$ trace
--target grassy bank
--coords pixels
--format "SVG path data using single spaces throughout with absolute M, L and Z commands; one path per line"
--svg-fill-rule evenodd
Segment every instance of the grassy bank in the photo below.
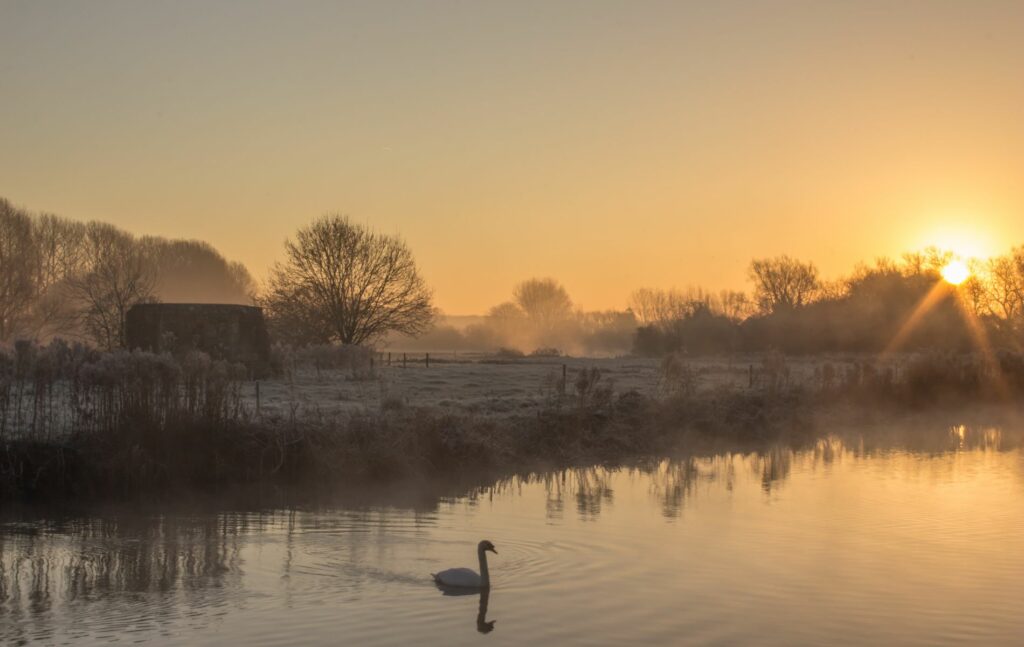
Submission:
M 580 371 L 570 380 L 547 383 L 536 406 L 497 417 L 388 400 L 377 407 L 325 413 L 314 408 L 283 415 L 260 415 L 239 396 L 246 377 L 243 370 L 198 354 L 180 359 L 144 353 L 100 353 L 57 343 L 43 348 L 24 345 L 0 356 L 0 485 L 5 498 L 56 497 L 128 497 L 138 493 L 261 482 L 291 483 L 401 478 L 486 472 L 497 474 L 662 456 L 693 446 L 743 447 L 779 441 L 807 443 L 838 426 L 949 411 L 950 424 L 962 422 L 953 413 L 963 407 L 986 403 L 1011 411 L 1024 391 L 1024 363 L 1018 355 L 1002 356 L 996 364 L 978 357 L 924 355 L 894 370 L 866 362 L 837 366 L 826 362 L 816 369 L 816 383 L 790 384 L 784 358 L 765 356 L 748 386 L 702 386 L 700 376 L 684 358 L 669 358 L 662 364 L 657 394 L 618 390 L 596 369 Z

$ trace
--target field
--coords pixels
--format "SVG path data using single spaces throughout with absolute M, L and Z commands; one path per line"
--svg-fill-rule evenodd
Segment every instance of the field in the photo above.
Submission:
M 501 358 L 494 354 L 431 353 L 428 367 L 424 353 L 407 354 L 404 367 L 401 353 L 393 353 L 389 366 L 386 353 L 374 354 L 372 364 L 362 360 L 354 366 L 317 368 L 311 361 L 297 361 L 283 377 L 260 381 L 258 414 L 272 418 L 314 412 L 326 415 L 362 410 L 401 407 L 436 407 L 447 411 L 488 416 L 523 413 L 542 406 L 560 393 L 564 369 L 565 390 L 571 393 L 585 370 L 589 379 L 597 368 L 600 384 L 618 393 L 634 391 L 652 398 L 665 395 L 667 374 L 665 360 L 632 357 L 612 358 Z M 827 362 L 840 366 L 858 366 L 857 357 L 789 359 L 780 367 L 768 356 L 694 358 L 683 362 L 693 389 L 702 390 L 723 386 L 740 389 L 763 386 L 770 371 L 781 371 L 788 386 L 810 386 L 820 375 L 820 367 Z M 242 395 L 246 409 L 257 413 L 257 384 L 253 382 L 245 384 Z
M 364 409 L 384 409 L 402 406 L 416 407 L 435 406 L 444 409 L 475 414 L 494 415 L 521 411 L 541 404 L 557 390 L 562 379 L 563 365 L 569 384 L 585 368 L 597 367 L 605 383 L 614 385 L 616 391 L 633 389 L 653 394 L 658 388 L 658 361 L 642 359 L 578 359 L 574 358 L 502 360 L 480 355 L 448 358 L 432 353 L 429 368 L 422 353 L 414 357 L 410 354 L 404 368 L 400 359 L 390 365 L 375 358 L 372 370 L 364 365 L 357 368 L 317 368 L 305 362 L 298 365 L 284 377 L 260 382 L 260 414 L 272 416 L 313 411 L 327 414 Z M 255 409 L 256 385 L 254 381 L 246 386 L 244 394 L 246 407 Z

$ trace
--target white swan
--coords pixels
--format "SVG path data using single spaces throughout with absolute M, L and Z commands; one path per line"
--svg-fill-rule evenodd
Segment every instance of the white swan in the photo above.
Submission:
M 453 568 L 431 574 L 436 584 L 451 587 L 477 589 L 488 589 L 490 585 L 486 551 L 498 554 L 493 544 L 489 541 L 485 540 L 479 542 L 477 549 L 480 569 L 480 574 L 468 568 Z

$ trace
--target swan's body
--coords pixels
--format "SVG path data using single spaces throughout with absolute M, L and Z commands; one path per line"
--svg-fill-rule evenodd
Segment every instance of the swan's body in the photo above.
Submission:
M 432 574 L 436 584 L 443 586 L 470 589 L 486 589 L 490 587 L 489 574 L 486 555 L 487 550 L 498 554 L 493 545 L 490 541 L 484 540 L 479 543 L 477 548 L 480 570 L 480 574 L 468 568 L 452 568 Z
M 435 582 L 444 585 L 465 588 L 483 588 L 481 575 L 469 568 L 452 568 L 434 574 Z

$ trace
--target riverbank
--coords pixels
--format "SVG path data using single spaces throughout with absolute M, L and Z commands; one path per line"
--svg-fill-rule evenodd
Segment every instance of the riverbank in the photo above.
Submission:
M 801 359 L 813 380 L 797 380 L 783 358 L 765 357 L 744 383 L 716 381 L 713 373 L 684 358 L 670 358 L 657 365 L 655 389 L 623 388 L 596 365 L 561 371 L 543 365 L 545 379 L 531 400 L 504 411 L 477 411 L 442 404 L 416 405 L 399 398 L 385 398 L 371 406 L 265 408 L 246 399 L 243 392 L 251 384 L 240 369 L 197 356 L 180 361 L 144 353 L 91 354 L 66 348 L 66 354 L 40 350 L 17 366 L 21 381 L 7 381 L 0 421 L 6 421 L 0 449 L 0 496 L 9 500 L 40 498 L 123 498 L 188 488 L 217 489 L 238 484 L 356 482 L 486 474 L 500 477 L 525 471 L 653 459 L 696 448 L 754 448 L 771 443 L 808 444 L 846 426 L 883 426 L 896 419 L 900 430 L 919 424 L 941 429 L 962 425 L 969 429 L 1015 425 L 1022 391 L 1018 356 L 1004 356 L 997 373 L 982 357 L 921 356 L 896 368 L 865 362 L 842 365 Z M 442 368 L 431 368 L 429 380 L 444 376 Z M 363 381 L 384 379 L 348 371 Z
M 801 392 L 769 394 L 725 391 L 693 397 L 652 399 L 629 392 L 590 402 L 568 399 L 528 414 L 499 418 L 457 414 L 425 407 L 363 412 L 330 419 L 310 416 L 289 421 L 211 421 L 198 418 L 173 421 L 156 430 L 131 424 L 100 434 L 77 434 L 63 441 L 18 440 L 4 443 L 0 466 L 4 499 L 129 499 L 141 495 L 158 497 L 184 490 L 215 491 L 225 487 L 263 484 L 308 487 L 440 479 L 466 486 L 519 474 L 594 464 L 617 465 L 650 461 L 684 453 L 757 452 L 773 447 L 806 448 L 823 439 L 854 429 L 863 437 L 892 442 L 894 434 L 913 435 L 912 442 L 937 452 L 954 450 L 964 440 L 978 444 L 992 430 L 1012 429 L 1001 441 L 1011 446 L 1018 441 L 1022 409 L 1006 404 L 971 406 L 949 403 L 911 409 L 878 402 L 824 401 Z

